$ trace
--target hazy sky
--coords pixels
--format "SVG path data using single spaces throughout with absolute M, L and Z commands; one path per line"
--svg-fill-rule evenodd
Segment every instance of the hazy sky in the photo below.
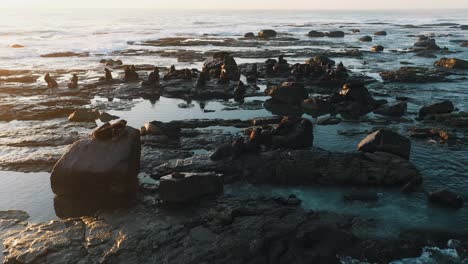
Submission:
M 369 0 L 0 0 L 0 7 L 8 8 L 17 7 L 29 7 L 34 8 L 38 7 L 47 8 L 76 8 L 80 7 L 87 8 L 127 8 L 131 7 L 136 8 L 159 8 L 164 9 L 168 8 L 195 9 L 407 9 L 430 8 L 434 9 L 443 8 L 468 8 L 468 0 Z

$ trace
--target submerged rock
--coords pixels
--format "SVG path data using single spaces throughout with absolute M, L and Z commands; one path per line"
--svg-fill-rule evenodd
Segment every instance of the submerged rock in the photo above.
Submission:
M 401 156 L 406 159 L 409 159 L 411 147 L 411 143 L 410 140 L 390 130 L 379 130 L 371 134 L 361 141 L 358 146 L 358 150 L 365 152 L 370 152 L 372 153 L 377 151 L 386 152 Z
M 249 32 L 245 34 L 244 37 L 245 38 L 250 39 L 255 38 L 255 34 L 253 32 Z
M 407 103 L 405 102 L 397 102 L 393 104 L 385 104 L 374 110 L 374 113 L 386 116 L 399 117 L 403 116 L 406 113 L 407 109 Z
M 435 66 L 440 67 L 448 68 L 453 69 L 468 69 L 468 61 L 460 59 L 454 58 L 444 58 L 446 57 L 442 58 L 434 64 Z
M 160 199 L 166 202 L 173 203 L 183 203 L 192 202 L 197 199 L 207 195 L 216 195 L 222 193 L 223 189 L 223 184 L 222 175 L 210 172 L 205 173 L 175 173 L 160 178 L 160 185 L 158 190 Z
M 384 81 L 391 82 L 416 83 L 440 82 L 446 80 L 445 76 L 448 74 L 444 73 L 424 68 L 416 67 L 401 67 L 400 69 L 391 71 L 384 71 L 380 72 L 380 75 Z
M 70 195 L 85 196 L 89 194 L 113 194 L 118 195 L 131 194 L 135 194 L 137 187 L 137 176 L 139 172 L 140 164 L 140 154 L 141 150 L 140 141 L 140 134 L 138 130 L 127 126 L 122 128 L 119 134 L 108 140 L 92 137 L 90 136 L 74 143 L 55 165 L 51 175 L 51 184 L 53 192 L 58 195 Z
M 463 198 L 459 195 L 446 189 L 440 189 L 435 191 L 428 193 L 428 198 L 429 202 L 435 204 L 446 207 L 458 209 L 458 208 L 462 208 L 464 203 Z

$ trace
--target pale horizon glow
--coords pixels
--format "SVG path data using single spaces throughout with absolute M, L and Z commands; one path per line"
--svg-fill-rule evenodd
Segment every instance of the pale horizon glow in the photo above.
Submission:
M 204 9 L 227 10 L 269 10 L 273 9 L 280 10 L 292 9 L 315 10 L 329 9 L 333 10 L 375 10 L 396 9 L 400 10 L 415 9 L 463 9 L 468 8 L 468 0 L 394 0 L 390 1 L 372 0 L 332 0 L 328 1 L 318 0 L 228 0 L 221 1 L 217 0 L 82 0 L 78 1 L 66 0 L 0 0 L 0 8 L 41 8 L 45 9 L 58 8 L 143 8 L 166 9 Z

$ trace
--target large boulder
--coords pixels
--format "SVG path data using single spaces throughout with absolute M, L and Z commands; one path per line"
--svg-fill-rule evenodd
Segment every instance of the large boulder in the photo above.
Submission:
M 372 152 L 370 153 L 379 152 L 386 152 L 394 154 L 402 157 L 406 159 L 409 159 L 411 147 L 411 143 L 409 139 L 394 132 L 390 130 L 383 129 L 374 132 L 361 141 L 358 146 L 358 150 L 365 152 Z
M 165 176 L 160 179 L 159 194 L 159 198 L 165 202 L 178 203 L 184 203 L 189 202 L 206 195 L 215 195 L 221 193 L 223 190 L 223 182 L 222 175 L 211 172 L 205 173 L 175 173 Z
M 451 208 L 462 208 L 464 203 L 463 198 L 459 195 L 446 189 L 440 189 L 435 191 L 428 193 L 428 198 L 429 202 L 438 205 Z
M 279 86 L 273 86 L 265 90 L 266 95 L 270 96 L 275 100 L 283 103 L 290 104 L 298 104 L 304 100 L 308 97 L 308 95 L 302 83 L 292 82 L 286 82 Z
M 440 50 L 440 48 L 436 43 L 435 39 L 427 38 L 423 38 L 425 39 L 419 39 L 414 45 L 415 48 L 417 49 L 434 50 Z
M 454 58 L 444 58 L 446 57 L 442 58 L 436 62 L 435 61 L 435 66 L 440 67 L 448 68 L 453 69 L 468 69 L 468 61 L 460 59 Z
M 94 194 L 129 195 L 136 193 L 137 189 L 137 176 L 139 172 L 141 147 L 140 142 L 140 131 L 131 127 L 126 126 L 118 130 L 111 130 L 111 138 L 106 139 L 99 136 L 90 136 L 75 142 L 54 166 L 51 176 L 51 184 L 52 190 L 56 195 L 86 196 Z M 111 125 L 106 127 L 113 129 Z
M 273 38 L 277 36 L 277 32 L 273 30 L 269 29 L 265 29 L 267 30 L 262 30 L 258 33 L 258 37 L 263 38 Z
M 435 103 L 430 105 L 424 106 L 419 110 L 419 116 L 422 117 L 433 115 L 440 114 L 450 113 L 454 111 L 454 106 L 452 102 L 450 101 L 442 101 L 444 102 Z

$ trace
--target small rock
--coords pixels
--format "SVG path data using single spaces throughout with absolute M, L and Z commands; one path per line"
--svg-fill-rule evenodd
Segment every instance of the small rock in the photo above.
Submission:
M 361 42 L 371 42 L 372 41 L 372 37 L 371 37 L 367 35 L 362 37 L 359 39 Z
M 99 116 L 100 121 L 106 123 L 104 122 L 109 122 L 116 119 L 119 119 L 119 117 L 114 115 L 109 114 L 105 112 L 102 112 Z
M 387 34 L 387 32 L 385 31 L 378 31 L 373 34 L 376 36 L 386 36 Z
M 255 34 L 252 32 L 248 32 L 250 33 L 246 33 L 244 36 L 244 38 L 251 39 L 251 38 L 255 38 Z
M 376 45 L 378 46 L 373 46 L 371 49 L 371 51 L 376 52 L 380 52 L 384 51 L 384 46 L 380 45 Z

